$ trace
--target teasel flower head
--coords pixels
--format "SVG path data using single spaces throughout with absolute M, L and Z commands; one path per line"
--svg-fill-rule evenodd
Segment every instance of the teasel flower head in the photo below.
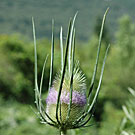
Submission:
M 97 100 L 102 80 L 105 63 L 107 54 L 108 53 L 109 45 L 108 45 L 103 62 L 101 73 L 99 80 L 98 86 L 96 90 L 95 95 L 93 92 L 93 88 L 96 76 L 99 58 L 99 56 L 101 45 L 102 34 L 107 12 L 108 12 L 108 8 L 103 17 L 103 18 L 99 39 L 99 43 L 98 47 L 96 60 L 93 74 L 89 89 L 88 90 L 88 95 L 86 95 L 86 91 L 87 89 L 86 84 L 86 80 L 85 76 L 80 69 L 79 66 L 78 61 L 77 63 L 74 59 L 75 49 L 75 27 L 74 25 L 77 13 L 71 21 L 70 19 L 69 26 L 66 41 L 65 53 L 64 54 L 63 47 L 63 39 L 62 28 L 61 28 L 60 33 L 60 37 L 61 59 L 61 64 L 60 69 L 61 69 L 53 79 L 53 67 L 55 58 L 54 57 L 54 36 L 53 32 L 54 22 L 52 22 L 52 39 L 51 54 L 50 75 L 48 91 L 48 95 L 46 99 L 46 104 L 45 106 L 42 102 L 42 97 L 41 95 L 44 72 L 47 58 L 45 60 L 43 67 L 40 85 L 38 87 L 37 72 L 37 58 L 36 43 L 35 28 L 33 18 L 32 20 L 33 26 L 33 30 L 35 57 L 35 100 L 36 106 L 38 110 L 38 115 L 42 123 L 55 127 L 59 129 L 61 134 L 66 135 L 66 131 L 69 129 L 73 129 L 90 126 L 86 125 L 90 120 L 93 114 Z M 95 96 L 91 96 L 93 93 L 94 95 Z
M 72 121 L 73 122 L 78 118 L 80 117 L 84 110 L 87 102 L 86 93 L 86 87 L 85 78 L 84 74 L 80 71 L 79 67 L 78 67 L 74 69 L 73 74 L 73 78 L 72 87 L 71 85 L 71 81 L 72 73 L 70 73 L 68 69 L 67 69 L 65 73 L 65 77 L 63 83 L 63 85 L 60 98 L 60 102 L 61 108 L 59 108 L 58 112 L 58 116 L 60 119 L 62 123 L 68 123 L 67 126 L 68 129 L 68 126 L 72 125 Z M 56 120 L 56 113 L 55 113 L 57 101 L 58 93 L 60 82 L 61 73 L 59 73 L 54 80 L 52 87 L 50 88 L 48 96 L 46 100 L 47 107 L 46 110 L 49 115 L 55 120 Z M 71 106 L 70 110 L 68 110 L 70 104 Z M 70 97 L 72 97 L 72 101 L 70 101 Z M 70 115 L 69 116 L 66 114 L 70 113 Z M 61 117 L 60 114 L 60 110 L 61 112 Z M 72 94 L 71 96 L 71 92 L 72 90 Z M 72 102 L 71 104 L 69 103 Z

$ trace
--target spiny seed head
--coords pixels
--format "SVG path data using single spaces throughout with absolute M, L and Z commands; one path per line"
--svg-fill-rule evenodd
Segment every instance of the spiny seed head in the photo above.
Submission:
M 72 100 L 71 110 L 70 115 L 68 121 L 67 120 L 68 125 L 72 125 L 73 122 L 81 116 L 84 111 L 86 103 L 87 103 L 86 94 L 86 87 L 85 78 L 84 74 L 80 71 L 78 67 L 74 69 L 73 82 Z M 64 123 L 65 123 L 67 118 L 68 108 L 70 101 L 70 81 L 71 75 L 69 71 L 67 69 L 65 75 L 65 76 L 63 84 L 62 91 L 60 98 L 61 110 L 61 122 Z M 49 91 L 48 98 L 47 96 L 46 102 L 47 106 L 46 110 L 49 115 L 56 121 L 56 108 L 58 93 L 58 91 L 60 83 L 61 73 L 57 74 L 54 81 L 53 80 L 53 85 Z M 59 120 L 60 118 L 60 107 L 59 109 Z

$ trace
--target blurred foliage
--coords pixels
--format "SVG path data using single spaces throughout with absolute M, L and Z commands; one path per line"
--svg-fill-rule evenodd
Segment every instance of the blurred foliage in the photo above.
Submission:
M 130 93 L 132 96 L 126 103 L 126 105 L 123 105 L 123 110 L 125 115 L 116 133 L 116 135 L 135 135 L 135 90 L 134 90 L 131 88 L 129 88 Z
M 34 88 L 34 56 L 33 43 L 26 41 L 22 41 L 20 36 L 18 36 L 12 35 L 14 36 L 1 35 L 0 38 L 0 77 L 0 91 L 6 99 L 12 97 L 21 102 L 26 103 L 32 103 L 34 98 L 33 90 Z M 38 48 L 38 67 L 39 77 L 38 77 L 40 80 L 41 70 L 42 72 L 42 67 L 45 57 L 50 54 L 50 44 L 48 40 L 42 41 L 42 40 L 38 42 L 39 47 Z M 50 59 L 48 57 L 48 62 L 46 70 L 45 79 L 44 91 L 46 91 L 48 86 L 49 68 L 49 63 Z M 59 54 L 55 52 L 56 59 L 54 68 L 57 69 L 57 68 L 59 64 Z M 55 72 L 57 70 L 54 70 L 54 74 Z
M 58 131 L 47 126 L 40 124 L 39 120 L 36 120 L 36 117 L 30 108 L 29 104 L 34 105 L 34 50 L 33 43 L 24 37 L 20 35 L 0 35 L 0 101 L 0 134 L 9 135 L 21 135 L 25 133 L 30 135 L 47 134 L 58 134 Z M 127 86 L 129 86 L 134 88 L 135 84 L 134 82 L 135 78 L 135 37 L 135 25 L 132 21 L 130 17 L 124 15 L 119 21 L 119 26 L 116 32 L 114 41 L 111 45 L 108 56 L 105 68 L 104 76 L 100 94 L 95 113 L 93 119 L 90 123 L 95 125 L 88 128 L 73 131 L 69 131 L 69 134 L 76 135 L 86 134 L 103 135 L 114 134 L 118 127 L 120 122 L 124 115 L 121 107 L 128 98 Z M 77 41 L 76 52 L 76 60 L 79 60 L 81 68 L 85 75 L 87 79 L 87 87 L 89 87 L 92 75 L 96 57 L 98 40 L 98 34 L 95 32 L 89 41 L 83 45 L 83 43 Z M 43 89 L 44 99 L 47 93 L 49 76 L 50 58 L 51 42 L 47 39 L 37 40 L 38 56 L 38 80 L 41 76 L 42 66 L 47 54 L 49 55 L 47 62 L 45 73 Z M 104 39 L 102 43 L 102 49 L 100 54 L 100 58 L 98 71 L 96 81 L 94 88 L 95 89 L 97 88 L 100 72 L 105 51 L 108 41 L 111 37 L 106 32 Z M 60 69 L 60 51 L 59 42 L 56 38 L 55 43 L 55 48 L 54 73 L 54 77 Z M 107 32 L 108 30 L 104 31 Z
M 113 135 L 117 129 L 117 128 L 119 125 L 121 118 L 122 120 L 123 112 L 122 114 L 121 110 L 117 109 L 116 108 L 113 104 L 114 103 L 108 102 L 107 101 L 104 105 L 104 113 L 102 115 L 102 119 L 103 119 L 100 126 L 99 130 L 99 134 L 102 135 L 106 135 L 110 134 Z
M 10 100 L 11 101 L 4 101 L 1 97 L 0 99 L 0 134 L 7 135 L 39 135 L 43 135 L 50 134 L 51 135 L 59 133 L 57 132 L 59 131 L 51 128 L 51 127 L 40 124 L 39 120 L 38 122 L 36 116 L 30 106 L 26 105 L 21 105 L 23 104 L 16 103 Z

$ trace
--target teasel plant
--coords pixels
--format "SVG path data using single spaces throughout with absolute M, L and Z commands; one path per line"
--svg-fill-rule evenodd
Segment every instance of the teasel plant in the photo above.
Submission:
M 99 57 L 101 46 L 101 41 L 105 22 L 107 13 L 109 9 L 108 7 L 103 17 L 101 29 L 99 39 L 99 43 L 98 47 L 96 60 L 93 74 L 92 79 L 87 93 L 86 90 L 86 80 L 85 76 L 82 72 L 79 67 L 79 65 L 75 60 L 74 55 L 75 57 L 75 26 L 74 26 L 77 13 L 75 14 L 74 18 L 69 21 L 69 25 L 67 35 L 66 41 L 65 54 L 64 55 L 63 46 L 63 31 L 61 27 L 60 33 L 60 37 L 61 59 L 61 69 L 54 79 L 53 78 L 54 56 L 54 21 L 52 21 L 52 34 L 51 53 L 50 74 L 48 90 L 48 95 L 46 101 L 46 106 L 42 101 L 42 90 L 43 80 L 46 62 L 48 55 L 46 58 L 43 66 L 41 78 L 40 85 L 38 85 L 37 68 L 37 53 L 34 19 L 32 19 L 33 29 L 34 44 L 35 64 L 35 103 L 38 111 L 37 115 L 43 124 L 47 124 L 54 127 L 59 129 L 60 131 L 60 135 L 65 135 L 67 134 L 67 130 L 72 129 L 74 129 L 91 126 L 88 123 L 92 117 L 95 109 L 95 107 L 99 93 L 103 76 L 104 68 L 107 55 L 108 51 L 110 45 L 108 45 L 107 50 L 106 50 L 103 62 L 100 76 L 97 89 L 96 89 L 94 93 L 96 93 L 92 97 L 93 91 L 98 65 Z M 88 93 L 88 95 L 85 94 Z
M 122 108 L 125 115 L 121 122 L 119 127 L 117 131 L 116 130 L 116 135 L 135 135 L 135 90 L 129 87 L 128 89 L 132 97 L 126 102 L 126 105 L 123 105 Z

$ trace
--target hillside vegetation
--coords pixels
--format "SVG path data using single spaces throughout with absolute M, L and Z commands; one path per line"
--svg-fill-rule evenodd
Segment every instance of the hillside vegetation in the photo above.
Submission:
M 58 34 L 60 27 L 63 26 L 65 31 L 67 27 L 69 18 L 73 16 L 77 11 L 79 11 L 77 21 L 77 38 L 80 40 L 86 40 L 90 39 L 92 33 L 93 33 L 96 22 L 103 14 L 106 8 L 110 6 L 110 12 L 107 21 L 107 26 L 112 36 L 115 31 L 116 31 L 117 27 L 117 22 L 118 18 L 122 16 L 124 13 L 128 14 L 133 18 L 135 17 L 134 12 L 135 14 L 135 7 L 134 9 L 135 1 L 133 0 L 120 0 L 67 0 L 16 0 L 0 0 L 0 33 L 6 33 L 10 34 L 15 33 L 20 33 L 25 34 L 26 37 L 32 37 L 32 32 L 31 17 L 33 16 L 36 20 L 37 36 L 41 38 L 46 37 L 51 37 L 51 23 L 52 17 L 55 21 L 55 32 Z

